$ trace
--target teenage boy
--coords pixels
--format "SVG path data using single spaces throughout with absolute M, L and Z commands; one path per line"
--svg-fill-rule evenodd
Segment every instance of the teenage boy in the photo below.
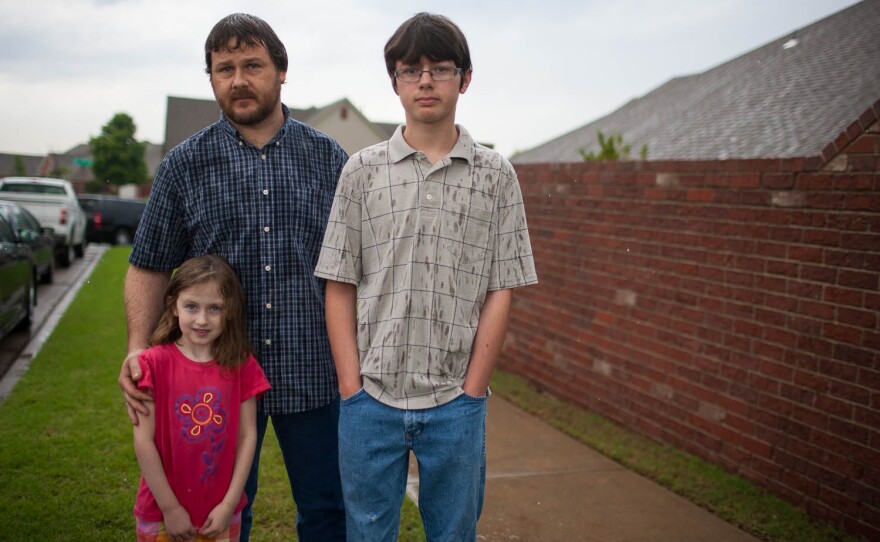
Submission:
M 315 275 L 327 279 L 326 318 L 342 399 L 339 428 L 339 455 L 349 541 L 397 540 L 410 451 L 414 451 L 419 467 L 419 504 L 428 541 L 475 541 L 485 482 L 485 420 L 489 381 L 506 332 L 512 288 L 537 283 L 520 190 L 512 165 L 497 153 L 476 143 L 464 128 L 455 124 L 456 103 L 471 83 L 472 70 L 467 41 L 458 27 L 445 17 L 421 12 L 401 25 L 384 47 L 387 72 L 404 108 L 406 125 L 399 127 L 390 140 L 359 152 L 347 162 L 339 181 Z

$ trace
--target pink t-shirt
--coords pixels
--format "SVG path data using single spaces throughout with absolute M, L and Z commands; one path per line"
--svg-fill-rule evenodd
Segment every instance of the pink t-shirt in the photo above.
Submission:
M 173 343 L 151 347 L 140 355 L 139 361 L 143 376 L 138 382 L 139 388 L 152 390 L 155 403 L 155 441 L 167 479 L 179 502 L 188 512 L 195 528 L 200 528 L 213 508 L 222 501 L 231 483 L 239 428 L 240 404 L 250 398 L 262 395 L 270 386 L 260 366 L 252 356 L 238 369 L 230 372 L 211 362 L 199 363 L 186 358 Z M 163 521 L 162 514 L 142 475 L 134 509 L 134 516 L 145 521 Z M 236 511 L 240 511 L 248 501 L 243 493 Z

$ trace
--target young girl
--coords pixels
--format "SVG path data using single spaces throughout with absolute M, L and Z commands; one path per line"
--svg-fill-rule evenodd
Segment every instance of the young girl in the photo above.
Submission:
M 134 511 L 137 521 L 137 541 L 143 542 L 223 540 L 239 541 L 240 511 L 247 502 L 243 490 L 251 465 L 256 444 L 256 399 L 271 387 L 247 344 L 243 293 L 236 274 L 226 261 L 216 256 L 201 256 L 185 261 L 173 276 L 165 293 L 165 310 L 150 341 L 151 347 L 140 355 L 139 362 L 143 375 L 137 384 L 153 393 L 153 402 L 147 404 L 151 412 L 134 427 L 134 446 L 142 474 Z

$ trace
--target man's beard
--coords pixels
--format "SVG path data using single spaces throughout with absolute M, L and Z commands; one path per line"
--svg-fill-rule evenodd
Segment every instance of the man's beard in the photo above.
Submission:
M 260 97 L 249 91 L 234 93 L 229 99 L 228 104 L 221 104 L 221 108 L 225 116 L 233 123 L 244 126 L 250 126 L 258 124 L 262 122 L 271 115 L 280 100 L 280 84 L 273 98 L 269 103 L 265 103 Z M 234 100 L 240 98 L 250 98 L 256 101 L 257 108 L 253 110 L 241 113 L 237 113 L 234 108 Z

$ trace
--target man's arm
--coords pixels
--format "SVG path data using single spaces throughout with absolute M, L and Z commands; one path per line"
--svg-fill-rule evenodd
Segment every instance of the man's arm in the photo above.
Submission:
M 135 381 L 141 378 L 140 368 L 137 361 L 138 355 L 148 347 L 149 338 L 164 309 L 163 294 L 171 276 L 171 272 L 154 272 L 130 265 L 126 278 L 124 290 L 125 307 L 128 326 L 128 353 L 122 364 L 118 383 L 123 392 L 129 416 L 134 425 L 138 425 L 138 414 L 148 415 L 148 410 L 145 401 L 150 401 L 151 397 L 138 389 Z
M 340 393 L 343 399 L 351 396 L 361 389 L 362 383 L 356 333 L 356 307 L 357 291 L 355 285 L 331 280 L 327 280 L 326 291 L 325 311 L 328 334 L 337 374 Z
M 474 397 L 481 397 L 486 395 L 490 379 L 502 347 L 507 330 L 512 296 L 512 290 L 508 289 L 488 291 L 481 313 L 473 345 L 467 373 L 463 388 L 466 393 Z

